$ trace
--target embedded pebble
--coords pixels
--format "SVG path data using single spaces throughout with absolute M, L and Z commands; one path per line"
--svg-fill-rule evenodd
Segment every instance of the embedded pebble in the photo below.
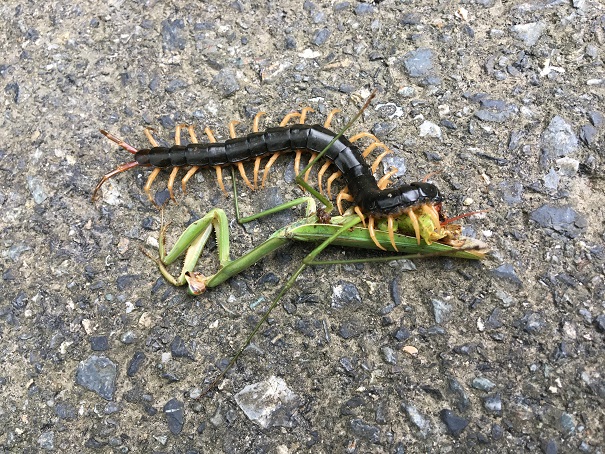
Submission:
M 568 157 L 563 157 L 555 161 L 559 169 L 559 174 L 566 176 L 573 176 L 578 172 L 579 168 L 579 161 L 575 159 Z
M 482 377 L 478 377 L 473 379 L 472 384 L 471 384 L 473 388 L 488 392 L 492 390 L 496 385 L 494 383 L 487 379 Z
M 559 116 L 553 117 L 548 126 L 542 134 L 540 147 L 542 153 L 540 159 L 541 165 L 545 167 L 549 162 L 556 158 L 570 154 L 576 151 L 579 147 L 578 140 L 571 126 L 566 120 Z
M 592 125 L 588 124 L 582 126 L 580 130 L 579 138 L 589 147 L 595 144 L 598 136 L 598 130 Z
M 317 46 L 321 46 L 326 43 L 331 34 L 330 30 L 326 28 L 322 28 L 322 29 L 317 30 L 313 35 L 311 42 L 315 45 Z
M 38 438 L 38 443 L 40 447 L 41 448 L 47 450 L 54 450 L 54 432 L 50 431 L 45 431 L 47 432 L 42 432 Z
M 356 286 L 352 283 L 340 280 L 333 288 L 331 307 L 341 309 L 350 306 L 356 306 L 362 304 L 362 298 Z
M 421 77 L 425 77 L 433 75 L 434 63 L 433 64 L 434 55 L 432 50 L 428 48 L 421 48 L 408 52 L 404 57 L 403 63 L 408 76 L 417 78 Z
M 186 42 L 184 30 L 185 25 L 183 19 L 168 20 L 168 19 L 161 22 L 161 27 L 162 43 L 165 50 L 170 51 L 185 50 Z
M 551 229 L 558 232 L 564 233 L 568 236 L 573 237 L 577 235 L 581 229 L 586 228 L 586 220 L 571 207 L 557 207 L 549 205 L 544 205 L 530 213 L 530 219 L 542 227 Z
M 511 27 L 511 31 L 516 38 L 522 41 L 526 45 L 531 47 L 536 44 L 546 28 L 546 24 L 542 22 L 535 22 L 523 24 L 515 25 Z
M 184 357 L 188 358 L 193 359 L 193 355 L 192 354 L 187 347 L 184 341 L 181 337 L 177 335 L 174 338 L 170 346 L 172 356 L 176 358 L 177 357 Z
M 431 430 L 430 421 L 422 414 L 417 410 L 415 406 L 407 404 L 401 404 L 407 414 L 412 423 L 416 426 L 422 438 L 427 438 Z
M 452 306 L 449 304 L 437 299 L 431 299 L 431 303 L 433 307 L 433 311 L 436 324 L 441 324 L 446 322 L 450 319 L 452 311 Z
M 518 285 L 522 285 L 522 282 L 517 275 L 512 265 L 513 264 L 506 263 L 502 265 L 492 270 L 491 269 L 492 274 L 498 277 L 506 280 L 510 282 Z
M 127 376 L 132 377 L 136 375 L 136 374 L 144 363 L 147 356 L 141 351 L 136 351 L 133 356 L 129 362 L 127 368 Z
M 491 396 L 486 396 L 483 400 L 484 404 L 484 408 L 488 411 L 493 413 L 500 414 L 502 411 L 502 404 L 501 397 L 499 393 Z
M 351 429 L 354 434 L 359 437 L 366 440 L 371 443 L 378 443 L 380 440 L 380 430 L 378 427 L 368 424 L 361 419 L 353 419 L 351 422 Z
M 76 372 L 76 383 L 96 393 L 103 398 L 107 400 L 112 400 L 116 387 L 117 365 L 105 357 L 101 357 L 93 355 L 81 362 L 80 362 Z
M 292 392 L 288 387 L 285 381 L 281 377 L 271 376 L 267 380 L 248 385 L 246 386 L 234 396 L 236 403 L 249 419 L 259 425 L 264 429 L 272 427 L 293 427 L 294 423 L 293 416 L 302 402 L 299 396 Z
M 548 189 L 555 190 L 557 189 L 560 181 L 560 175 L 553 169 L 555 168 L 550 168 L 549 172 L 543 177 L 544 187 Z
M 42 179 L 38 177 L 34 176 L 27 176 L 27 184 L 31 194 L 36 204 L 40 204 L 44 202 L 49 196 L 46 190 L 45 185 Z
M 457 415 L 448 409 L 443 409 L 440 413 L 440 417 L 446 426 L 449 433 L 455 437 L 459 437 L 460 435 L 469 424 L 469 420 L 468 420 Z
M 237 78 L 236 73 L 232 70 L 228 68 L 223 68 L 215 75 L 212 81 L 212 86 L 216 88 L 223 97 L 228 97 L 234 95 L 240 88 Z
M 185 420 L 184 419 L 184 403 L 174 398 L 166 403 L 163 408 L 164 413 L 166 417 L 167 424 L 169 429 L 172 434 L 176 435 L 180 434 L 183 428 Z
M 91 338 L 90 336 L 90 341 L 91 349 L 94 351 L 105 351 L 109 349 L 109 340 L 107 336 L 92 336 Z
M 420 137 L 426 137 L 426 136 L 430 137 L 441 138 L 442 135 L 441 130 L 438 125 L 432 122 L 428 121 L 424 121 L 419 127 L 419 133 Z

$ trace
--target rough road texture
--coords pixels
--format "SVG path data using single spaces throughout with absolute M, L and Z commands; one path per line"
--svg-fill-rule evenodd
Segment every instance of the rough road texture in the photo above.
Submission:
M 605 291 L 603 263 L 605 88 L 605 8 L 595 0 L 567 0 L 426 2 L 386 0 L 378 3 L 265 2 L 93 1 L 6 2 L 0 4 L 0 97 L 4 110 L 0 124 L 1 279 L 0 284 L 0 449 L 4 452 L 394 452 L 603 452 Z M 489 213 L 464 220 L 467 234 L 489 242 L 494 252 L 483 264 L 437 258 L 407 263 L 308 268 L 218 390 L 202 398 L 201 393 L 241 343 L 310 246 L 290 245 L 197 299 L 166 283 L 139 247 L 153 251 L 161 217 L 141 191 L 149 170 L 125 172 L 107 184 L 98 203 L 91 203 L 91 191 L 103 174 L 131 157 L 97 132 L 103 127 L 138 147 L 146 146 L 143 127 L 155 127 L 157 138 L 170 143 L 178 122 L 212 127 L 219 138 L 227 137 L 227 122 L 239 118 L 238 134 L 247 132 L 256 111 L 267 111 L 266 125 L 275 125 L 287 113 L 308 105 L 316 110 L 310 121 L 322 122 L 330 108 L 342 108 L 335 130 L 354 114 L 374 87 L 379 96 L 352 130 L 371 130 L 391 147 L 407 182 L 439 170 L 433 179 L 446 196 L 448 214 L 490 208 Z M 213 207 L 220 206 L 233 218 L 232 200 L 222 196 L 212 172 L 203 171 L 165 209 L 172 235 Z M 279 160 L 264 191 L 242 190 L 242 209 L 249 214 L 302 194 L 292 182 L 292 157 Z M 300 213 L 294 211 L 244 227 L 231 224 L 232 256 L 237 258 Z M 209 273 L 217 267 L 212 246 L 198 267 Z M 166 200 L 166 173 L 153 186 L 157 201 Z M 343 258 L 343 250 L 334 247 L 324 257 Z M 352 251 L 349 258 L 379 255 Z M 249 392 L 265 393 L 258 401 Z

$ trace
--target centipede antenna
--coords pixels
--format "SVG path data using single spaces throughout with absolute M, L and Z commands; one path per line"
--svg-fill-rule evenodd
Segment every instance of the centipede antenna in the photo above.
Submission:
M 429 179 L 434 176 L 443 172 L 440 170 L 436 171 L 434 171 L 426 175 L 422 180 L 422 182 L 428 182 Z
M 100 133 L 119 146 L 132 154 L 137 154 L 138 150 L 132 146 L 121 139 L 118 138 L 107 131 L 105 130 L 100 130 Z
M 473 215 L 478 214 L 489 212 L 491 210 L 477 210 L 479 211 L 475 211 L 466 213 L 450 218 L 445 219 L 444 221 L 440 223 L 442 227 L 443 226 L 444 226 L 451 223 L 463 218 L 469 217 Z

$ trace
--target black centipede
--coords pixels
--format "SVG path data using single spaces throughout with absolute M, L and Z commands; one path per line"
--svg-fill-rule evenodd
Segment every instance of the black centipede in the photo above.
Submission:
M 218 143 L 209 129 L 205 130 L 210 142 L 199 143 L 192 126 L 187 126 L 191 141 L 188 145 L 180 145 L 180 132 L 185 125 L 176 126 L 175 145 L 168 147 L 160 147 L 148 130 L 144 130 L 153 148 L 137 149 L 106 131 L 100 130 L 106 137 L 134 155 L 134 160 L 121 165 L 103 176 L 95 188 L 92 197 L 94 201 L 100 188 L 107 180 L 120 173 L 138 166 L 154 168 L 143 188 L 151 202 L 155 204 L 150 191 L 151 185 L 161 169 L 173 168 L 168 183 L 169 196 L 174 200 L 173 187 L 179 168 L 191 166 L 182 181 L 183 193 L 187 182 L 199 168 L 212 168 L 216 169 L 218 184 L 225 193 L 221 170 L 228 165 L 237 167 L 246 185 L 253 189 L 258 188 L 258 176 L 262 158 L 270 157 L 265 166 L 261 186 L 265 184 L 271 166 L 282 153 L 295 152 L 295 174 L 299 173 L 300 156 L 302 151 L 311 152 L 311 161 L 318 153 L 327 148 L 325 155 L 326 161 L 318 172 L 319 190 L 323 191 L 322 178 L 329 166 L 334 165 L 338 170 L 327 179 L 327 195 L 331 198 L 331 183 L 342 175 L 347 185 L 336 197 L 338 207 L 342 214 L 341 202 L 345 200 L 354 204 L 355 210 L 361 218 L 368 217 L 368 228 L 373 239 L 375 218 L 388 218 L 391 231 L 393 218 L 404 213 L 410 216 L 419 243 L 420 239 L 416 210 L 428 214 L 436 225 L 440 224 L 439 218 L 443 197 L 436 186 L 425 181 L 420 181 L 388 188 L 390 177 L 396 172 L 389 172 L 377 181 L 374 174 L 380 161 L 390 150 L 371 133 L 360 133 L 348 139 L 342 135 L 328 147 L 337 134 L 328 129 L 333 116 L 338 110 L 331 111 L 324 125 L 304 125 L 306 114 L 313 109 L 306 108 L 300 113 L 288 114 L 278 127 L 269 128 L 262 132 L 258 131 L 259 118 L 265 112 L 258 112 L 253 123 L 253 132 L 245 136 L 236 137 L 234 120 L 229 126 L 231 139 Z M 364 160 L 377 146 L 384 149 L 371 166 Z M 362 137 L 370 137 L 375 141 L 362 151 L 354 143 Z M 243 162 L 254 161 L 253 182 L 247 178 Z M 300 124 L 286 125 L 294 117 L 300 117 Z M 305 181 L 309 174 L 310 168 L 305 175 Z

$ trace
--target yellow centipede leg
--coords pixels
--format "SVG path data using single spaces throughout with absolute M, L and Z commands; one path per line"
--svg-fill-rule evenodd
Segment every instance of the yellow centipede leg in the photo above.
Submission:
M 222 168 L 219 166 L 215 166 L 216 176 L 217 174 L 217 180 L 220 188 L 227 197 L 229 195 L 225 188 L 223 181 L 222 174 Z
M 150 174 L 144 187 L 144 190 L 148 198 L 152 204 L 159 208 L 160 207 L 156 204 L 154 199 L 151 193 L 151 186 L 153 182 L 162 169 L 160 168 L 154 168 L 154 169 L 151 174 Z
M 392 246 L 396 252 L 399 252 L 397 247 L 396 247 L 394 235 L 394 223 L 393 216 L 389 215 L 387 218 L 387 226 L 389 238 Z
M 264 169 L 263 176 L 261 184 L 261 187 L 264 187 L 268 176 L 269 170 L 275 161 L 280 155 L 282 153 L 278 152 L 275 152 L 271 157 L 267 163 Z
M 254 190 L 255 188 L 249 180 L 245 172 L 244 166 L 242 162 L 239 162 L 236 164 L 241 176 L 245 183 L 250 189 Z
M 343 175 L 341 171 L 337 171 L 330 176 L 327 181 L 327 192 L 328 198 L 331 198 L 331 186 L 333 181 Z
M 332 163 L 330 160 L 329 160 L 324 163 L 324 164 L 319 171 L 317 176 L 318 182 L 319 191 L 322 195 L 323 194 L 322 187 L 322 179 L 324 174 Z
M 398 169 L 393 167 L 392 169 L 381 178 L 378 180 L 377 185 L 381 190 L 386 188 L 389 184 L 390 182 L 390 178 L 398 172 Z
M 417 217 L 412 208 L 411 208 L 406 211 L 406 213 L 409 217 L 412 223 L 412 225 L 414 229 L 418 245 L 420 245 L 420 230 L 419 223 Z
M 334 109 L 328 113 L 324 126 L 327 129 L 329 129 L 334 116 L 336 114 L 342 111 L 339 109 Z
M 374 135 L 368 132 L 361 132 L 349 138 L 350 142 L 354 142 L 364 137 L 369 138 L 377 142 L 380 142 L 378 138 Z
M 177 204 L 173 191 L 174 183 L 178 173 L 179 167 L 174 167 L 171 172 L 168 182 L 167 187 L 169 192 L 170 198 Z M 175 130 L 175 145 L 181 145 L 181 131 L 183 127 L 189 126 L 185 124 L 177 124 Z
M 368 227 L 368 231 L 371 238 L 376 246 L 380 249 L 386 251 L 386 247 L 385 249 L 378 241 L 375 234 L 374 223 L 375 223 L 374 218 L 375 217 L 369 216 Z
M 253 174 L 254 189 L 258 187 L 257 183 L 258 181 L 258 174 L 262 158 L 261 155 L 255 159 Z M 259 118 L 267 113 L 262 111 L 256 114 L 254 118 L 253 123 L 252 132 L 259 132 Z
M 364 228 L 366 227 L 365 216 L 361 210 L 359 206 L 355 206 L 354 212 L 358 215 L 362 222 L 362 224 Z
M 345 187 L 337 196 L 336 201 L 338 210 L 341 215 L 343 214 L 342 202 L 343 200 L 347 201 L 352 202 L 354 201 L 353 197 L 349 194 L 347 192 L 349 187 Z
M 386 150 L 388 151 L 385 151 L 377 157 L 371 167 L 372 173 L 375 173 L 378 167 L 378 166 L 384 157 L 389 154 L 392 153 L 391 150 Z
M 186 193 L 186 185 L 189 179 L 199 170 L 199 166 L 192 166 L 188 171 L 185 176 L 182 180 L 182 190 L 185 195 Z M 198 140 L 194 130 L 194 125 L 188 125 L 188 131 L 190 138 L 191 143 L 198 143 Z

